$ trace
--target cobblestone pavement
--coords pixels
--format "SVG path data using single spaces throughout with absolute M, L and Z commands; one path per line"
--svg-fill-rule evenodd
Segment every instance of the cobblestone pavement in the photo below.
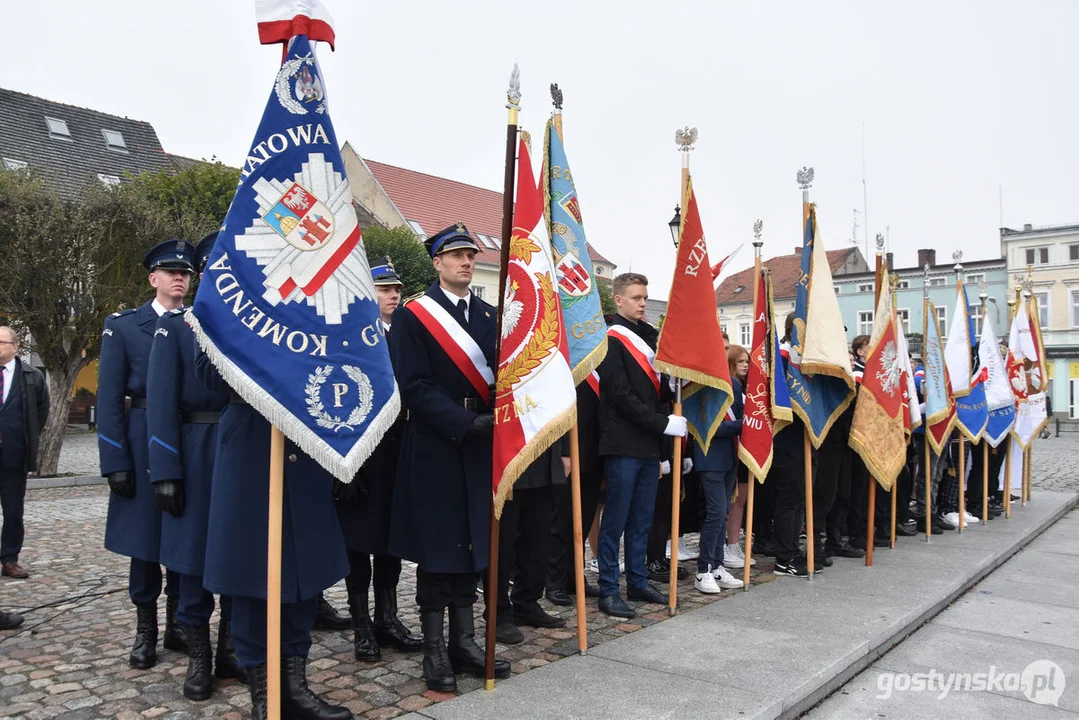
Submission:
M 33 573 L 28 581 L 0 580 L 0 608 L 24 612 L 27 623 L 16 631 L 0 635 L 0 717 L 85 719 L 96 718 L 225 718 L 236 720 L 246 717 L 249 704 L 247 689 L 233 681 L 220 682 L 211 700 L 194 704 L 181 695 L 187 657 L 160 648 L 158 665 L 150 671 L 133 670 L 126 663 L 134 628 L 134 613 L 126 594 L 127 559 L 109 553 L 102 548 L 108 492 L 104 486 L 29 491 L 26 506 L 27 539 L 21 562 Z M 315 690 L 366 718 L 389 718 L 449 698 L 452 694 L 426 691 L 422 679 L 421 656 L 384 649 L 381 663 L 360 664 L 352 657 L 351 632 L 315 632 L 308 675 Z M 574 609 L 551 606 L 544 600 L 545 608 L 567 619 L 567 628 L 555 630 L 524 628 L 525 643 L 511 647 L 499 646 L 499 655 L 511 661 L 513 673 L 520 673 L 577 652 Z M 600 614 L 590 598 L 587 619 L 591 646 L 667 619 L 666 606 L 642 605 L 639 617 L 626 623 Z M 418 633 L 419 623 L 414 603 L 415 583 L 414 565 L 406 563 L 399 590 L 403 621 Z M 692 589 L 692 576 L 679 585 L 679 600 L 683 612 L 730 595 L 704 596 Z M 342 610 L 347 607 L 343 582 L 326 592 L 332 604 Z M 769 560 L 762 558 L 754 582 L 774 581 Z M 464 676 L 458 680 L 461 693 L 480 688 L 483 681 Z M 481 635 L 483 622 L 476 622 Z
M 65 435 L 57 471 L 61 475 L 95 475 L 100 473 L 98 450 L 97 434 L 83 429 L 78 430 L 70 429 Z
M 186 700 L 181 693 L 187 658 L 159 647 L 159 664 L 150 671 L 133 670 L 127 662 L 135 615 L 126 595 L 127 560 L 102 549 L 108 491 L 102 486 L 30 491 L 26 506 L 27 538 L 21 561 L 33 572 L 29 581 L 0 580 L 0 608 L 25 612 L 26 624 L 18 630 L 0 635 L 0 718 L 42 719 L 141 718 L 246 718 L 249 705 L 247 689 L 233 681 L 220 682 L 212 699 L 201 704 Z M 313 688 L 365 718 L 389 718 L 450 698 L 453 694 L 425 691 L 419 656 L 384 649 L 381 663 L 361 664 L 352 658 L 351 632 L 316 632 L 308 671 Z M 574 609 L 553 607 L 543 601 L 547 609 L 567 619 L 567 628 L 554 630 L 524 628 L 525 643 L 512 647 L 499 647 L 499 655 L 511 661 L 515 675 L 576 652 Z M 1040 488 L 1079 490 L 1079 440 L 1065 436 L 1037 442 L 1034 453 L 1034 485 Z M 665 606 L 641 605 L 639 618 L 625 623 L 598 613 L 594 600 L 588 600 L 589 645 L 599 644 L 662 621 L 668 617 Z M 63 471 L 96 474 L 96 436 L 84 432 L 69 434 L 64 449 Z M 419 623 L 413 601 L 415 582 L 414 567 L 406 563 L 399 591 L 404 622 L 418 632 Z M 694 591 L 691 577 L 679 585 L 682 613 L 731 595 L 706 596 Z M 770 560 L 759 557 L 753 583 L 773 581 Z M 326 592 L 331 602 L 342 611 L 346 606 L 343 582 Z M 461 677 L 460 692 L 481 688 L 480 679 Z

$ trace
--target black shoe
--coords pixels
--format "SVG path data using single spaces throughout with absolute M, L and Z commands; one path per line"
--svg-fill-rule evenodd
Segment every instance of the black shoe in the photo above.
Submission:
M 825 546 L 829 555 L 837 557 L 852 558 L 863 558 L 865 555 L 865 551 L 854 547 L 838 532 L 831 532 Z
M 662 560 L 655 560 L 647 565 L 647 579 L 656 582 L 669 583 L 670 575 L 670 565 L 668 560 L 664 559 Z M 677 579 L 681 580 L 688 577 L 688 570 L 680 565 L 677 567 Z
M 429 690 L 448 692 L 453 692 L 457 690 L 456 678 L 450 662 L 444 637 L 444 611 L 421 613 L 421 626 L 423 634 L 423 676 Z
M 369 613 L 368 604 L 368 594 L 365 586 L 361 592 L 349 587 L 348 602 L 354 634 L 354 656 L 356 660 L 367 662 L 375 662 L 381 660 L 381 654 Z
M 306 677 L 306 666 L 307 658 L 303 656 L 288 656 L 282 660 L 282 684 L 281 713 L 283 717 L 290 717 L 294 720 L 351 720 L 354 716 L 347 708 L 330 704 L 309 689 Z
M 918 534 L 916 526 L 903 524 L 897 524 L 896 529 L 896 536 L 914 536 Z
M 250 668 L 247 672 L 249 683 L 249 689 L 252 705 L 251 720 L 267 720 L 268 716 L 267 705 L 267 668 L 265 664 Z
M 773 570 L 773 574 L 781 576 L 808 577 L 808 571 L 806 563 L 800 559 L 796 559 L 790 562 L 781 561 L 777 558 Z
M 340 614 L 329 603 L 320 592 L 318 602 L 316 618 L 314 628 L 322 630 L 343 630 L 348 629 L 351 625 L 351 619 Z
M 553 605 L 566 607 L 575 605 L 575 599 L 570 593 L 563 589 L 556 589 L 554 590 L 549 590 L 545 593 L 547 598 Z
M 231 638 L 231 623 L 223 620 L 219 624 L 219 632 L 214 663 L 215 667 L 214 675 L 219 679 L 236 679 L 243 684 L 248 684 L 248 677 L 246 671 L 238 665 L 238 659 Z
M 452 668 L 457 673 L 465 673 L 481 678 L 485 678 L 485 654 L 475 641 L 475 627 L 472 606 L 460 608 L 449 607 L 449 645 L 448 652 Z M 502 679 L 510 676 L 510 662 L 496 657 L 494 664 L 494 675 L 496 679 Z
M 624 602 L 620 595 L 613 595 L 600 597 L 598 607 L 600 611 L 610 616 L 628 619 L 636 617 L 637 613 Z
M 558 628 L 565 627 L 566 623 L 565 619 L 546 613 L 537 603 L 513 604 L 513 622 L 519 626 L 529 626 L 539 628 Z
M 821 573 L 827 565 L 822 557 L 815 555 L 814 560 L 814 573 Z M 804 554 L 798 562 L 803 566 L 808 568 L 808 559 Z
M 210 629 L 208 624 L 197 626 L 184 625 L 183 629 L 189 645 L 189 662 L 183 687 L 183 695 L 192 701 L 205 701 L 211 697 L 213 690 L 212 667 L 212 650 L 210 640 Z
M 166 625 L 163 637 L 163 647 L 166 649 L 187 654 L 189 651 L 189 643 L 183 628 L 176 620 L 176 614 L 178 606 L 178 598 L 174 598 L 168 597 L 166 604 Z
M 0 611 L 0 630 L 10 630 L 18 627 L 22 625 L 24 621 L 23 616 L 19 614 Z
M 504 619 L 500 616 L 496 625 L 496 641 L 503 644 L 512 645 L 516 645 L 524 642 L 524 637 L 523 633 L 517 625 L 511 620 Z
M 423 637 L 414 634 L 401 622 L 398 616 L 397 595 L 396 587 L 389 587 L 383 588 L 375 587 L 375 610 L 374 629 L 376 642 L 382 646 L 391 646 L 402 652 L 417 652 L 423 649 Z
M 634 588 L 627 588 L 627 597 L 631 600 L 641 600 L 647 603 L 651 603 L 665 605 L 668 601 L 667 596 L 661 593 L 651 585 L 647 584 L 642 588 L 638 589 Z
M 854 547 L 864 551 L 866 548 L 866 537 L 860 534 L 851 538 L 850 543 Z M 877 534 L 874 538 L 873 547 L 886 547 L 890 546 L 890 540 Z
M 592 584 L 585 580 L 585 597 L 597 598 L 601 597 L 601 596 L 598 586 Z
M 774 541 L 769 538 L 762 538 L 759 540 L 755 540 L 752 547 L 753 553 L 765 556 L 775 557 L 778 550 Z
M 136 605 L 137 615 L 137 626 L 135 640 L 129 656 L 130 665 L 138 669 L 150 669 L 156 664 L 156 648 L 158 636 L 157 609 L 156 604 Z

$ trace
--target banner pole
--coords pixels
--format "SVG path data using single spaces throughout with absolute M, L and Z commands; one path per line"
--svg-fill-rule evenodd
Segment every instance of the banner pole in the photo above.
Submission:
M 520 97 L 519 68 L 515 62 L 511 75 L 507 96 L 507 117 L 504 184 L 502 210 L 502 240 L 500 252 L 499 291 L 496 317 L 495 356 L 497 362 L 501 357 L 501 333 L 509 252 L 513 230 L 513 216 L 519 106 Z M 499 521 L 495 514 L 494 495 L 492 491 L 490 509 L 488 569 L 488 580 L 485 592 L 486 616 L 485 643 L 485 690 L 491 691 L 495 689 L 494 671 L 497 618 L 497 597 L 499 542 Z M 490 487 L 494 488 L 493 479 Z M 488 400 L 492 406 L 494 401 Z
M 267 665 L 267 715 L 270 720 L 281 720 L 281 597 L 282 577 L 283 481 L 285 440 L 282 430 L 272 425 L 270 443 L 269 508 L 268 521 L 267 570 Z
M 577 621 L 578 647 L 580 655 L 587 655 L 588 646 L 587 633 L 584 568 L 583 529 L 580 475 L 579 441 L 578 428 L 576 421 L 569 432 L 571 471 L 570 477 L 573 521 L 574 565 L 575 594 Z
M 927 543 L 931 543 L 932 533 L 932 506 L 933 500 L 931 496 L 931 445 L 929 439 L 929 430 L 928 423 L 926 423 L 926 434 L 924 444 L 924 471 L 925 493 L 925 534 Z
M 930 543 L 932 535 L 932 508 L 933 500 L 931 496 L 931 457 L 930 426 L 927 412 L 923 419 L 924 435 L 924 473 L 925 488 L 924 492 L 925 528 L 926 543 Z M 922 338 L 923 388 L 922 395 L 927 397 L 926 388 L 926 377 L 928 373 L 928 367 L 926 347 L 926 339 L 928 335 L 929 312 L 928 293 L 929 266 L 927 262 L 923 268 L 923 331 Z
M 898 489 L 898 476 L 893 480 L 890 492 L 890 508 L 889 535 L 890 549 L 895 551 L 896 545 L 897 505 Z M 892 322 L 897 334 L 901 329 L 899 325 L 896 306 L 898 275 L 892 275 L 885 270 L 889 288 L 885 291 L 890 292 Z M 909 412 L 905 407 L 903 413 Z
M 675 437 L 672 464 L 672 499 L 671 522 L 671 548 L 668 603 L 668 613 L 672 618 L 677 612 L 678 564 L 678 543 L 680 519 L 681 472 L 682 468 L 682 445 L 681 438 Z M 682 388 L 680 379 L 676 379 L 676 397 L 673 410 L 676 416 L 682 416 Z
M 875 514 L 876 504 L 877 482 L 867 467 L 867 472 L 869 476 L 867 498 L 866 552 L 866 558 L 865 563 L 866 567 L 872 567 L 876 518 Z M 879 305 L 883 279 L 882 275 L 884 239 L 882 235 L 878 233 L 876 239 L 875 275 L 874 290 L 874 314 Z
M 814 577 L 815 567 L 815 535 L 813 509 L 812 447 L 808 427 L 805 427 L 803 437 L 804 462 L 803 466 L 804 474 L 805 496 L 806 555 L 807 561 L 807 579 L 811 581 Z
M 966 475 L 965 452 L 966 441 L 961 431 L 959 434 L 959 471 L 958 502 L 959 506 L 958 515 L 958 528 L 957 530 L 960 534 L 965 528 L 965 495 Z
M 1011 482 L 1012 470 L 1011 466 L 1012 460 L 1013 438 L 1009 435 L 1006 440 L 1005 459 L 1004 458 L 1005 467 L 1004 490 L 1003 494 L 1005 514 L 1005 519 L 1010 519 L 1011 515 Z
M 755 485 L 758 480 L 752 472 L 748 473 L 747 492 L 745 511 L 745 560 L 743 570 L 743 592 L 748 591 L 750 584 L 753 538 L 753 529 Z M 756 238 L 753 244 L 754 250 L 754 322 L 763 310 L 755 305 L 760 291 L 761 275 L 761 250 L 763 243 L 760 239 L 759 225 L 755 226 Z M 767 345 L 768 337 L 763 340 Z M 771 323 L 775 319 L 768 319 Z

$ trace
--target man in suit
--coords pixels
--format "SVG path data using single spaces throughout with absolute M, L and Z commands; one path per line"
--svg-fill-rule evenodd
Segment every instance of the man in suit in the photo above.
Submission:
M 149 476 L 147 420 L 147 373 L 152 342 L 158 317 L 181 306 L 193 273 L 193 247 L 185 240 L 170 240 L 157 244 L 146 253 L 143 263 L 155 292 L 154 299 L 137 308 L 114 313 L 105 321 L 99 364 L 98 407 L 99 452 L 101 472 L 108 482 L 110 493 L 104 546 L 110 551 L 130 557 L 129 595 L 138 612 L 136 634 L 129 660 L 133 667 L 146 670 L 155 664 L 158 631 L 157 600 L 161 592 L 162 576 L 160 564 L 161 512 L 156 503 Z M 167 596 L 164 648 L 186 652 L 186 639 L 174 621 L 178 600 L 178 573 L 169 570 L 165 591 Z M 130 398 L 130 408 L 126 407 L 125 398 Z
M 10 327 L 0 326 L 0 504 L 3 514 L 3 526 L 0 532 L 0 562 L 3 576 L 24 580 L 29 574 L 18 562 L 24 536 L 24 503 L 28 471 L 37 470 L 37 459 L 39 436 L 47 418 L 49 409 L 49 396 L 43 373 L 18 357 L 18 339 Z
M 658 331 L 644 320 L 647 297 L 647 277 L 634 273 L 625 273 L 614 278 L 612 289 L 618 312 L 610 321 L 608 331 L 608 352 L 600 367 L 600 434 L 599 453 L 603 456 L 607 490 L 600 528 L 599 548 L 600 592 L 599 609 L 610 616 L 633 618 L 637 614 L 619 595 L 619 539 L 624 535 L 627 598 L 665 605 L 668 598 L 647 582 L 646 543 L 655 505 L 664 448 L 664 436 L 685 437 L 687 430 L 687 419 L 669 413 L 670 392 L 667 381 L 656 373 L 653 366 Z
M 395 374 L 408 418 L 398 464 L 389 545 L 390 554 L 417 562 L 417 595 L 423 634 L 424 674 L 429 690 L 455 691 L 457 671 L 483 677 L 485 655 L 475 642 L 473 608 L 478 575 L 487 565 L 492 488 L 493 388 L 495 377 L 496 310 L 469 290 L 478 248 L 464 224 L 457 223 L 429 238 L 425 243 L 439 278 L 424 294 L 396 310 L 393 316 L 393 342 L 390 348 Z M 509 676 L 509 662 L 495 660 L 495 677 Z M 450 637 L 447 650 L 443 624 L 448 609 Z
M 222 596 L 216 660 L 212 657 L 209 622 L 215 606 L 213 594 L 202 588 L 213 464 L 220 412 L 230 399 L 226 391 L 209 389 L 195 376 L 195 337 L 180 308 L 165 314 L 157 321 L 147 377 L 147 422 L 149 438 L 149 476 L 154 488 L 156 505 L 162 510 L 160 562 L 179 575 L 179 602 L 176 616 L 189 642 L 189 664 L 183 688 L 184 696 L 196 701 L 208 700 L 213 690 L 212 670 L 215 663 L 217 678 L 241 678 L 230 636 L 231 598 Z M 217 236 L 216 231 L 201 240 L 194 251 L 200 273 L 203 269 Z
M 403 411 L 350 484 L 335 483 L 336 505 L 348 552 L 350 570 L 346 582 L 354 632 L 354 655 L 357 660 L 373 662 L 381 659 L 380 646 L 390 645 L 403 652 L 416 652 L 422 648 L 422 638 L 411 633 L 397 617 L 397 589 L 401 573 L 401 558 L 387 554 L 394 483 L 404 423 Z M 389 344 L 393 313 L 399 305 L 403 282 L 387 256 L 371 269 L 379 306 L 381 329 Z M 369 598 L 373 576 L 375 617 L 373 624 L 369 611 Z

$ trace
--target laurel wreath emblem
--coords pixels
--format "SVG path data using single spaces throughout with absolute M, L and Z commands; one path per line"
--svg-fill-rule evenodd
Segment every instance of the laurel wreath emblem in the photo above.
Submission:
M 545 273 L 536 273 L 535 277 L 540 286 L 540 291 L 543 301 L 543 318 L 523 349 L 504 366 L 499 368 L 496 390 L 497 395 L 510 389 L 533 370 L 540 366 L 548 356 L 551 350 L 557 346 L 559 334 L 557 299 L 550 276 Z M 540 247 L 529 244 L 524 249 L 530 258 L 532 252 L 538 252 Z M 511 253 L 518 248 L 511 245 Z
M 309 376 L 305 389 L 306 399 L 309 414 L 315 419 L 318 426 L 338 432 L 343 429 L 352 431 L 367 418 L 373 406 L 373 388 L 369 379 L 361 369 L 350 365 L 345 365 L 341 368 L 357 386 L 359 400 L 357 405 L 344 420 L 328 412 L 321 399 L 321 389 L 334 370 L 333 365 L 315 367 L 315 372 Z
M 314 65 L 314 58 L 309 54 L 303 57 L 295 58 L 282 64 L 276 82 L 275 89 L 278 100 L 285 109 L 294 114 L 301 115 L 309 113 L 305 106 L 293 97 L 289 81 L 300 69 L 305 64 Z

